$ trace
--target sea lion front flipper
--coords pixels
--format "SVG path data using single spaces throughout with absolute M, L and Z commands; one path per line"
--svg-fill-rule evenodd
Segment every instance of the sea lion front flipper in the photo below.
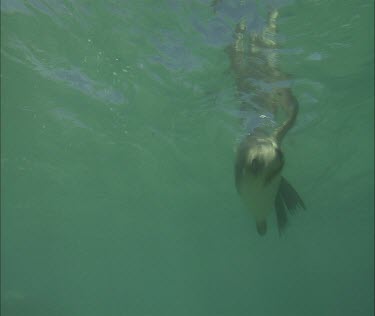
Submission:
M 285 204 L 285 205 L 291 214 L 295 213 L 296 208 L 301 208 L 306 209 L 305 205 L 303 201 L 297 192 L 287 180 L 283 177 L 281 179 L 279 191 L 283 200 Z
M 279 232 L 281 234 L 285 228 L 287 223 L 287 214 L 286 209 L 292 214 L 294 214 L 297 208 L 301 208 L 306 209 L 305 205 L 303 201 L 297 192 L 287 180 L 282 176 L 281 180 L 278 193 L 275 200 L 275 207 Z

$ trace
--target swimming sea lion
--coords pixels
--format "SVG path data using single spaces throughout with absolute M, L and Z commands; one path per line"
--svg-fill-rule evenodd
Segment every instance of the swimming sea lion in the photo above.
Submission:
M 267 119 L 267 115 L 258 115 L 265 122 L 247 133 L 238 146 L 235 164 L 235 182 L 236 188 L 245 204 L 255 217 L 257 230 L 260 235 L 264 235 L 267 230 L 267 218 L 275 207 L 279 233 L 283 231 L 287 222 L 287 209 L 292 213 L 298 208 L 305 208 L 303 201 L 295 190 L 281 174 L 284 164 L 284 156 L 280 146 L 285 135 L 295 122 L 298 111 L 298 102 L 291 90 L 287 75 L 280 70 L 277 64 L 276 23 L 278 11 L 274 9 L 270 11 L 267 23 L 262 32 L 248 34 L 244 19 L 238 24 L 234 34 L 235 40 L 228 50 L 239 96 L 241 100 L 241 109 L 245 114 L 247 109 L 256 109 L 262 113 L 270 113 L 274 117 L 282 112 L 284 116 L 279 126 L 275 127 L 273 119 Z

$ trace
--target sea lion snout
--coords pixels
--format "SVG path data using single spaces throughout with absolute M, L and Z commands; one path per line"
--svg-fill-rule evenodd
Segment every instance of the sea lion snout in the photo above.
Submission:
M 259 175 L 263 169 L 264 169 L 265 165 L 264 161 L 259 158 L 255 158 L 251 161 L 250 165 L 250 169 L 251 173 L 255 176 Z
M 251 175 L 256 176 L 261 176 L 259 175 L 267 176 L 268 174 L 272 174 L 275 170 L 280 171 L 283 165 L 283 155 L 280 149 L 271 142 L 265 142 L 261 139 L 260 142 L 254 145 L 248 144 L 250 145 L 247 151 L 246 168 Z

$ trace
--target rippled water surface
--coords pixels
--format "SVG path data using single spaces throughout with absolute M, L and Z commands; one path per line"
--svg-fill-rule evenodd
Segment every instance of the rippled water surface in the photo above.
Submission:
M 117 1 L 2 0 L 1 7 L 1 309 L 4 316 L 39 315 L 218 316 L 296 316 L 373 315 L 374 178 L 373 123 L 374 81 L 373 0 L 240 1 L 224 0 L 214 9 L 208 0 Z M 286 160 L 283 173 L 292 182 L 305 201 L 307 209 L 292 217 L 284 235 L 279 237 L 274 215 L 270 218 L 267 236 L 258 236 L 253 219 L 243 206 L 234 187 L 233 168 L 236 147 L 243 131 L 238 119 L 239 102 L 226 48 L 231 43 L 233 31 L 240 18 L 245 16 L 249 29 L 256 32 L 263 28 L 270 5 L 279 8 L 280 65 L 293 79 L 293 90 L 301 105 L 296 125 L 287 135 L 283 144 Z

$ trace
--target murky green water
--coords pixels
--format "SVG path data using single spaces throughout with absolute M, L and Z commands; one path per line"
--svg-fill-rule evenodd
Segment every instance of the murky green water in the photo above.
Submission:
M 239 10 L 212 11 L 208 1 L 111 1 L 3 0 L 1 5 L 1 270 L 2 315 L 42 315 L 217 316 L 292 316 L 373 315 L 374 180 L 373 123 L 374 82 L 373 1 L 312 1 L 274 1 L 280 10 L 280 35 L 284 49 L 281 59 L 283 69 L 294 76 L 294 92 L 301 105 L 296 126 L 288 133 L 283 146 L 286 157 L 285 175 L 303 196 L 308 209 L 292 217 L 284 237 L 279 237 L 273 215 L 266 237 L 258 237 L 252 217 L 245 210 L 234 188 L 233 173 L 234 150 L 242 131 L 236 113 L 239 103 L 225 48 L 230 43 Z M 246 1 L 242 12 L 255 30 L 262 28 L 267 11 L 267 1 Z

